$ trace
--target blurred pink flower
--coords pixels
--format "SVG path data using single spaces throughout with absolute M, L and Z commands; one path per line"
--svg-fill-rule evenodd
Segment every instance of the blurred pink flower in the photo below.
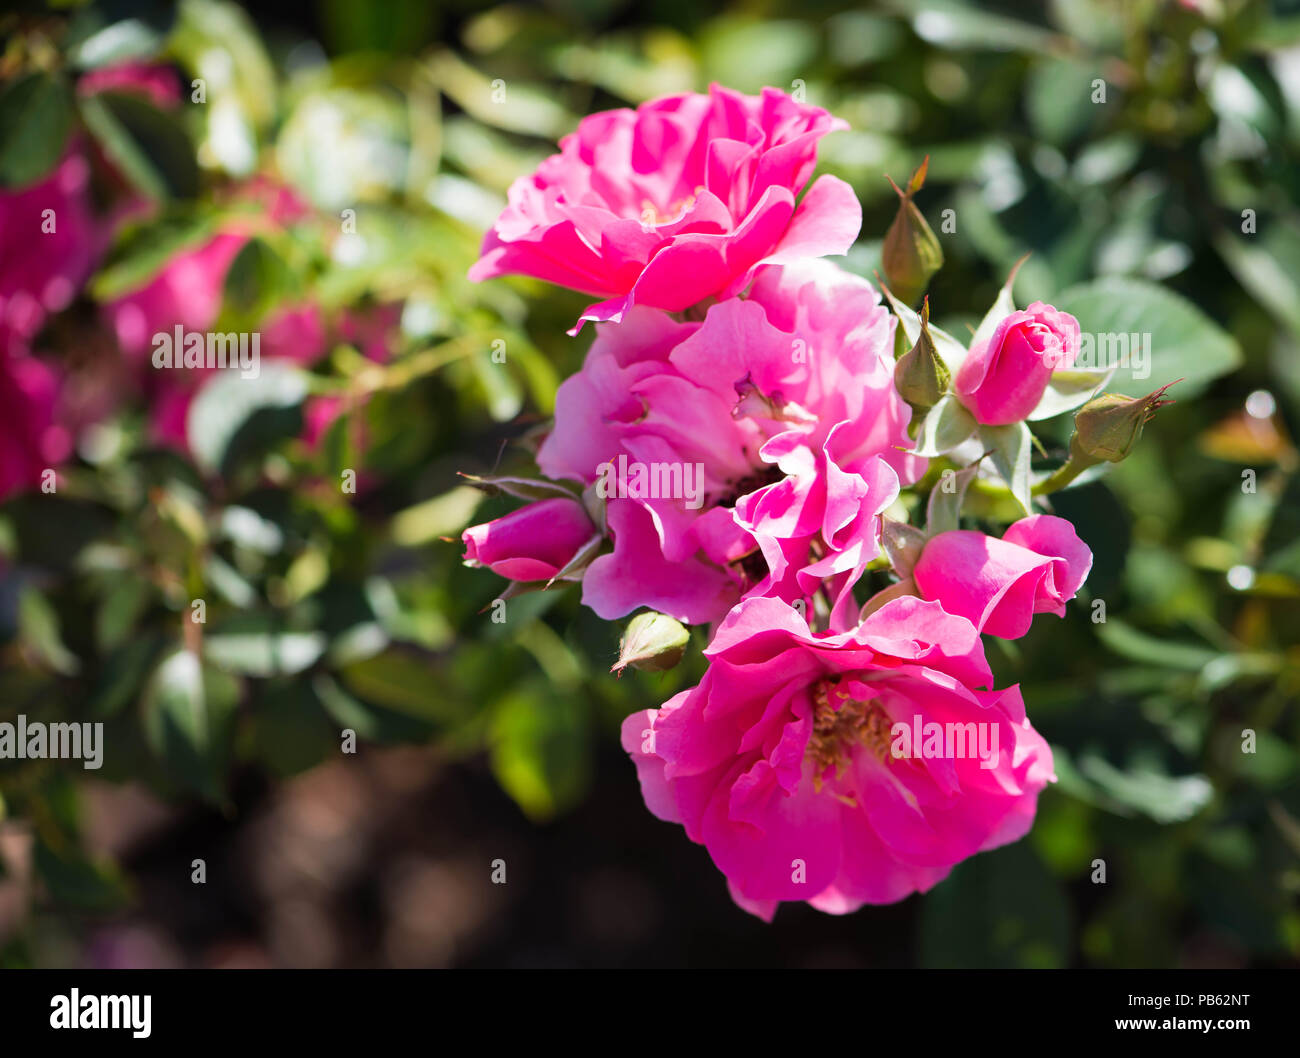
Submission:
M 93 214 L 89 193 L 90 169 L 84 157 L 74 148 L 45 179 L 24 189 L 0 190 L 0 351 L 15 349 L 22 351 L 43 326 L 48 315 L 61 311 L 72 302 L 92 270 L 102 250 L 103 234 Z
M 71 452 L 71 436 L 58 421 L 56 413 L 60 389 L 59 375 L 51 366 L 21 351 L 0 349 L 0 502 L 17 492 L 39 485 L 44 471 L 56 468 Z
M 805 901 L 824 912 L 843 913 L 929 889 L 963 858 L 1020 839 L 1032 825 L 1039 791 L 1054 778 L 1051 749 L 1028 723 L 1018 687 L 988 692 L 991 677 L 978 635 L 969 621 L 947 614 L 936 604 L 909 597 L 892 601 L 845 634 L 812 634 L 798 612 L 774 599 L 744 600 L 721 625 L 706 653 L 711 662 L 700 684 L 671 698 L 661 709 L 634 713 L 623 724 L 623 745 L 635 761 L 647 806 L 659 818 L 684 825 L 688 838 L 705 845 L 740 907 L 769 920 L 780 901 Z
M 401 315 L 401 305 L 387 304 L 364 311 L 348 311 L 343 313 L 337 325 L 339 339 L 356 347 L 364 357 L 376 363 L 384 363 L 392 357 Z M 305 405 L 303 439 L 312 448 L 318 448 L 329 429 L 347 407 L 347 399 L 340 395 L 323 395 L 310 398 Z M 358 428 L 358 442 L 365 444 L 364 431 Z
M 191 402 L 210 372 L 203 369 L 152 371 L 149 354 L 156 334 L 171 334 L 178 325 L 186 331 L 209 332 L 215 325 L 221 310 L 226 278 L 232 263 L 258 228 L 267 224 L 284 226 L 303 217 L 308 209 L 291 191 L 260 177 L 241 186 L 236 198 L 261 205 L 262 215 L 231 213 L 221 230 L 207 240 L 177 253 L 144 285 L 105 304 L 103 310 L 125 355 L 141 373 L 151 408 L 151 429 L 155 440 L 185 449 L 186 420 Z M 260 356 L 269 359 L 287 359 L 308 366 L 327 351 L 325 323 L 319 310 L 312 302 L 277 307 L 260 325 Z
M 938 534 L 926 544 L 911 574 L 922 597 L 937 601 L 949 613 L 969 619 L 980 631 L 1011 640 L 1023 636 L 1029 629 L 1034 613 L 1049 612 L 1064 617 L 1066 603 L 1074 598 L 1090 570 L 1093 556 L 1068 520 L 1050 515 L 1033 515 L 1011 524 L 1000 540 L 975 531 L 955 530 Z
M 180 80 L 175 70 L 167 65 L 141 62 L 127 62 L 90 71 L 82 75 L 77 81 L 77 90 L 80 95 L 88 96 L 107 91 L 120 92 L 141 95 L 158 107 L 166 109 L 179 105 L 181 97 Z
M 778 89 L 766 88 L 760 96 L 747 96 L 714 84 L 707 95 L 679 95 L 586 117 L 533 175 L 519 179 L 510 187 L 508 206 L 484 240 L 481 258 L 469 272 L 475 281 L 507 274 L 526 274 L 605 299 L 587 308 L 581 319 L 619 321 L 634 304 L 678 312 L 714 296 L 726 297 L 745 289 L 756 266 L 847 252 L 859 233 L 862 209 L 849 186 L 837 177 L 821 176 L 796 207 L 796 198 L 812 176 L 819 138 L 848 125 L 820 108 L 800 103 Z

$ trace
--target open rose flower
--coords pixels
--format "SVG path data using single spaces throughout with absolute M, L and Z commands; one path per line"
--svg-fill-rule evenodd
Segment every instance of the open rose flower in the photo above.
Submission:
M 469 528 L 461 535 L 466 548 L 465 561 L 472 566 L 484 566 L 510 580 L 522 582 L 549 581 L 562 571 L 599 533 L 579 501 L 558 497 L 532 503 L 493 521 Z
M 507 208 L 484 239 L 481 258 L 470 271 L 470 279 L 483 280 L 505 274 L 532 275 L 603 299 L 585 310 L 582 319 L 619 321 L 634 304 L 680 312 L 714 295 L 725 297 L 745 288 L 756 266 L 847 252 L 860 230 L 862 210 L 849 186 L 833 176 L 821 176 L 795 205 L 815 166 L 817 141 L 828 132 L 848 127 L 823 109 L 800 103 L 772 87 L 753 98 L 713 84 L 708 95 L 684 94 L 589 116 L 532 175 L 516 181 L 510 189 Z
M 932 603 L 910 597 L 889 602 L 850 633 L 812 634 L 796 610 L 772 598 L 745 599 L 724 621 L 706 652 L 711 662 L 700 684 L 671 698 L 661 709 L 634 713 L 623 724 L 623 745 L 635 761 L 647 807 L 662 819 L 683 824 L 689 839 L 705 845 L 741 907 L 769 920 L 780 901 L 806 901 L 823 912 L 846 913 L 868 903 L 889 903 L 930 888 L 967 856 L 1017 840 L 1031 827 L 1040 789 L 1054 779 L 1051 749 L 1028 723 L 1018 688 L 983 690 L 992 680 L 975 628 Z
M 547 477 L 590 485 L 605 499 L 613 552 L 596 558 L 584 574 L 584 603 L 609 620 L 645 605 L 691 624 L 718 620 L 746 592 L 775 595 L 793 602 L 811 593 L 821 578 L 829 578 L 844 621 L 851 601 L 847 588 L 877 551 L 878 514 L 924 470 L 924 462 L 905 454 L 910 413 L 892 384 L 894 321 L 869 283 L 821 261 L 759 270 L 749 297 L 716 303 L 701 322 L 681 322 L 655 310 L 636 308 L 621 325 L 602 325 L 582 371 L 559 387 L 554 428 L 538 452 L 538 465 Z
M 941 533 L 927 542 L 911 574 L 922 597 L 937 601 L 947 612 L 967 619 L 981 631 L 1007 639 L 1018 639 L 1028 631 L 1034 614 L 1046 612 L 1064 616 L 1066 603 L 1074 598 L 1090 570 L 1093 556 L 1068 520 L 1050 515 L 1031 515 L 1011 525 L 1000 540 L 976 531 L 956 530 Z
M 954 390 L 959 400 L 981 424 L 1006 425 L 1022 421 L 1029 416 L 1042 398 L 1054 371 L 1072 367 L 1080 349 L 1081 331 L 1078 321 L 1071 315 L 1041 302 L 1034 302 L 1026 309 L 1013 312 L 1000 322 L 989 340 L 973 346 L 954 378 Z

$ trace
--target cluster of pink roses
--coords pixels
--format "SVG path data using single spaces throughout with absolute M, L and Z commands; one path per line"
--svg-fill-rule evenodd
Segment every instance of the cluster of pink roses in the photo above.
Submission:
M 680 96 L 587 118 L 534 175 L 518 180 L 471 276 L 525 273 L 601 297 L 582 317 L 600 322 L 583 369 L 560 386 L 552 427 L 536 457 L 547 497 L 464 533 L 467 560 L 530 588 L 580 579 L 584 603 L 608 620 L 646 607 L 682 622 L 715 626 L 702 683 L 624 722 L 623 745 L 635 762 L 648 808 L 706 846 L 739 905 L 768 919 L 781 901 L 803 901 L 835 914 L 929 889 L 964 857 L 1020 838 L 1032 824 L 1039 791 L 1054 777 L 1051 750 L 1029 724 L 1018 687 L 994 690 L 980 635 L 1024 636 L 1035 612 L 1062 614 L 1091 567 L 1091 554 L 1065 519 L 1028 512 L 998 539 L 950 524 L 907 529 L 908 547 L 891 548 L 883 541 L 897 526 L 899 491 L 922 482 L 932 457 L 946 453 L 958 465 L 981 462 L 971 437 L 1043 415 L 1055 373 L 1071 368 L 1079 345 L 1079 323 L 1048 305 L 996 309 L 967 350 L 942 333 L 944 399 L 929 409 L 901 395 L 894 338 L 901 319 L 909 345 L 929 323 L 820 257 L 846 252 L 861 228 L 861 210 L 847 184 L 825 175 L 809 187 L 819 138 L 843 123 L 772 88 L 753 98 L 714 85 L 709 94 Z M 853 595 L 872 570 L 890 566 L 898 580 L 862 604 Z

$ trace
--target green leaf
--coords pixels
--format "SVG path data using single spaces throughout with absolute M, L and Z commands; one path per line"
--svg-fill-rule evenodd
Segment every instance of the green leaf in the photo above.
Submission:
M 977 473 L 979 464 L 975 463 L 958 471 L 945 470 L 931 491 L 927 501 L 926 536 L 931 537 L 943 532 L 958 529 L 960 525 L 960 514 L 965 495 L 971 481 Z
M 151 747 L 164 763 L 173 779 L 213 800 L 221 799 L 229 755 L 234 716 L 240 693 L 239 679 L 203 663 L 192 651 L 181 649 L 168 656 L 154 672 L 144 698 L 144 723 L 146 736 Z
M 1051 143 L 1064 144 L 1086 129 L 1103 108 L 1092 102 L 1093 80 L 1101 76 L 1100 64 L 1072 57 L 1048 55 L 1038 59 L 1031 68 L 1025 83 L 1025 100 L 1027 113 L 1039 137 Z
M 391 711 L 356 699 L 327 674 L 321 672 L 313 678 L 311 688 L 330 717 L 343 729 L 352 729 L 361 739 L 381 743 L 406 743 L 423 741 L 431 732 L 427 724 L 403 713 Z
M 950 451 L 965 441 L 975 432 L 977 424 L 972 415 L 952 395 L 947 395 L 930 409 L 922 423 L 917 439 L 916 454 L 924 457 L 933 458 Z
M 205 657 L 214 665 L 229 672 L 262 677 L 293 674 L 303 671 L 315 663 L 324 652 L 327 641 L 322 632 L 283 631 L 276 628 L 271 617 L 260 614 L 250 614 L 237 617 L 208 633 L 204 640 Z
M 73 94 L 65 79 L 42 72 L 35 72 L 13 81 L 0 92 L 0 186 L 21 187 L 35 183 L 48 174 L 63 156 L 74 119 Z
M 1197 814 L 1211 799 L 1213 788 L 1206 776 L 1198 774 L 1170 778 L 1157 762 L 1136 762 L 1126 770 L 1121 770 L 1095 754 L 1084 754 L 1079 763 L 1079 771 L 1108 797 L 1122 806 L 1141 812 L 1161 824 L 1181 822 Z
M 949 877 L 923 898 L 920 929 L 921 962 L 925 968 L 1032 969 L 1061 968 L 1068 962 L 1070 931 L 1068 904 L 1063 889 L 1025 842 L 979 855 L 958 864 Z
M 198 192 L 199 175 L 194 146 L 177 115 L 162 110 L 133 93 L 103 92 L 81 100 L 80 108 L 83 121 L 110 160 L 139 192 L 154 200 L 194 198 Z
M 980 425 L 979 434 L 981 442 L 989 452 L 993 463 L 1026 514 L 1032 514 L 1030 478 L 1030 466 L 1033 444 L 1032 434 L 1025 422 L 1002 426 Z
M 1155 664 L 1171 669 L 1199 672 L 1220 656 L 1220 651 L 1201 645 L 1157 638 L 1146 634 L 1118 619 L 1111 618 L 1097 625 L 1097 637 L 1114 652 L 1132 660 Z
M 308 389 L 302 372 L 294 366 L 280 362 L 261 363 L 258 378 L 243 378 L 238 370 L 228 369 L 205 383 L 191 406 L 187 423 L 187 436 L 190 448 L 199 466 L 206 471 L 227 473 L 239 459 L 248 453 L 262 451 L 275 441 L 299 434 L 302 426 L 301 406 Z
M 293 278 L 288 265 L 278 252 L 264 239 L 255 236 L 246 242 L 232 262 L 224 280 L 222 309 L 218 330 L 251 331 L 272 310 L 284 301 L 292 286 Z
M 1056 298 L 1055 306 L 1076 316 L 1084 333 L 1092 336 L 1094 360 L 1115 359 L 1114 352 L 1127 348 L 1130 364 L 1119 366 L 1109 386 L 1115 391 L 1137 395 L 1182 378 L 1176 391 L 1178 398 L 1198 394 L 1211 380 L 1236 370 L 1244 359 L 1238 342 L 1188 301 L 1155 284 L 1133 277 L 1109 277 L 1071 288 Z M 1143 363 L 1147 354 L 1134 351 L 1132 335 L 1150 336 L 1150 363 Z M 1087 363 L 1081 355 L 1080 367 L 1112 366 L 1098 362 Z M 1101 347 L 1103 336 L 1110 344 L 1109 353 Z
M 453 722 L 464 715 L 462 703 L 454 697 L 429 660 L 403 649 L 391 648 L 383 653 L 352 664 L 342 670 L 341 676 L 347 689 L 365 701 L 423 721 L 443 723 Z
M 517 688 L 497 706 L 490 735 L 491 767 L 500 785 L 533 820 L 550 819 L 577 803 L 590 781 L 590 728 L 583 694 L 558 694 L 542 681 L 529 681 Z
M 98 302 L 112 301 L 147 284 L 180 252 L 197 246 L 209 239 L 216 231 L 218 216 L 211 212 L 167 216 L 138 227 L 113 251 L 109 261 L 90 284 L 90 293 Z
M 81 69 L 92 69 L 121 64 L 133 60 L 147 60 L 156 57 L 175 17 L 169 5 L 158 3 L 127 3 L 110 0 L 80 8 L 72 18 L 64 43 L 70 63 Z
M 80 660 L 63 644 L 58 614 L 41 593 L 34 588 L 26 587 L 19 596 L 19 615 L 18 622 L 20 639 L 54 671 L 63 675 L 72 675 L 80 669 Z
M 259 700 L 246 743 L 241 738 L 241 746 L 248 755 L 262 761 L 276 776 L 287 777 L 308 769 L 341 750 L 340 731 L 309 686 L 298 680 L 268 687 Z

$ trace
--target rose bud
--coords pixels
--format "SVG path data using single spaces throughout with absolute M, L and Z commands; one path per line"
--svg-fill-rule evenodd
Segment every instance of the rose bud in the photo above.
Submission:
M 937 403 L 947 391 L 950 383 L 950 372 L 939 356 L 928 327 L 929 315 L 927 298 L 923 304 L 921 315 L 921 330 L 915 345 L 896 362 L 894 372 L 895 386 L 903 400 L 907 402 L 918 418 Z
M 1071 445 L 1093 460 L 1117 462 L 1127 457 L 1140 438 L 1144 425 L 1153 417 L 1155 410 L 1174 401 L 1162 397 L 1172 382 L 1143 397 L 1133 398 L 1118 394 L 1104 394 L 1091 400 L 1078 411 L 1075 418 L 1075 434 Z
M 989 341 L 974 345 L 955 377 L 954 388 L 958 398 L 980 423 L 988 425 L 1007 425 L 1025 420 L 1038 404 L 1055 370 L 1072 366 L 1079 351 L 1081 334 L 1079 323 L 1073 316 L 1041 302 L 1035 302 L 1026 309 L 1011 313 L 999 323 Z
M 532 503 L 493 521 L 469 528 L 461 535 L 466 547 L 465 564 L 472 566 L 483 566 L 508 579 L 525 582 L 549 581 L 562 571 L 597 534 L 597 530 L 580 501 L 557 497 Z
M 881 255 L 883 269 L 890 288 L 900 300 L 910 305 L 924 292 L 931 278 L 943 265 L 942 247 L 913 200 L 913 196 L 923 185 L 928 167 L 928 156 L 914 172 L 905 191 L 891 183 L 900 198 L 899 209 L 883 241 Z

